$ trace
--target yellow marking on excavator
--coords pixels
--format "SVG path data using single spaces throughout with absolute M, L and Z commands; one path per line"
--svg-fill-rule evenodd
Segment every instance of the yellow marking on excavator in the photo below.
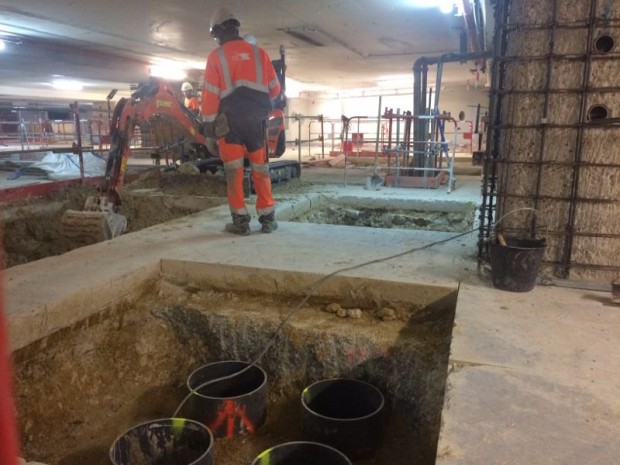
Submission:
M 159 108 L 172 108 L 172 102 L 170 101 L 162 100 L 158 99 L 156 102 L 156 107 Z

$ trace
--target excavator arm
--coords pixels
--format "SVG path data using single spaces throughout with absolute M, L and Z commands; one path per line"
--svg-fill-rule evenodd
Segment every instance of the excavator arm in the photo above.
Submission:
M 103 183 L 98 190 L 98 195 L 87 197 L 83 211 L 68 210 L 64 213 L 61 222 L 65 237 L 76 243 L 87 244 L 98 242 L 116 237 L 125 231 L 127 224 L 126 218 L 118 213 L 122 200 L 122 191 L 128 159 L 131 153 L 131 143 L 137 127 L 141 127 L 148 122 L 153 126 L 166 127 L 174 126 L 174 131 L 160 131 L 158 145 L 163 146 L 170 145 L 172 141 L 176 144 L 190 144 L 200 157 L 210 157 L 206 139 L 200 132 L 200 121 L 180 103 L 168 84 L 162 80 L 152 79 L 147 83 L 140 85 L 130 98 L 122 98 L 116 105 L 111 121 L 111 143 Z
M 159 140 L 158 145 L 163 146 L 173 143 L 188 143 L 194 148 L 200 157 L 205 158 L 210 156 L 207 146 L 206 138 L 200 133 L 200 121 L 178 101 L 177 97 L 166 82 L 162 80 L 151 79 L 149 83 L 141 85 L 129 99 L 121 99 L 116 106 L 112 120 L 111 129 L 111 145 L 106 170 L 104 183 L 101 189 L 102 193 L 107 196 L 108 200 L 116 206 L 121 205 L 121 191 L 126 170 L 127 163 L 131 150 L 130 143 L 134 136 L 136 127 L 140 127 L 146 122 L 174 124 L 181 138 L 173 137 L 174 140 Z

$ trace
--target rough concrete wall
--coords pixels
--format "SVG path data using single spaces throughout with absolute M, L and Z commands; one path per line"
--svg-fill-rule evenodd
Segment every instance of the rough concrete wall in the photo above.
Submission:
M 608 118 L 620 118 L 620 96 L 610 88 L 620 86 L 620 28 L 611 25 L 620 18 L 620 2 L 597 0 L 595 10 L 597 18 L 590 41 L 587 34 L 592 0 L 512 0 L 506 33 L 507 44 L 504 57 L 514 59 L 505 61 L 505 76 L 500 106 L 501 122 L 499 149 L 499 200 L 498 219 L 518 208 L 535 208 L 540 212 L 538 236 L 546 235 L 548 244 L 544 260 L 557 266 L 545 267 L 544 273 L 574 279 L 586 279 L 608 282 L 620 273 L 603 267 L 618 267 L 620 263 L 620 133 L 617 126 L 588 123 L 588 110 L 594 105 L 603 105 L 608 111 Z M 533 212 L 521 211 L 505 217 L 501 224 L 516 235 L 528 235 Z M 588 74 L 584 57 L 601 35 L 610 35 L 616 42 L 610 53 L 594 53 Z M 565 258 L 567 238 L 573 236 L 570 273 L 567 277 L 557 265 Z M 575 205 L 574 230 L 570 231 L 569 222 L 571 202 Z M 590 90 L 583 95 L 584 73 L 587 77 L 586 85 Z M 580 135 L 579 124 L 584 121 L 585 125 Z M 577 178 L 577 191 L 572 192 Z M 557 6 L 553 28 L 555 1 Z M 603 23 L 607 18 L 613 23 Z

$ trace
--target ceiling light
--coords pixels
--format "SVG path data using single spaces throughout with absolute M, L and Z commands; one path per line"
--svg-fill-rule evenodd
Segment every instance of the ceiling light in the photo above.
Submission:
M 409 2 L 413 7 L 418 8 L 431 8 L 437 6 L 437 1 L 435 0 L 409 0 Z
M 52 82 L 52 87 L 58 90 L 81 91 L 83 88 L 83 84 L 79 81 L 63 79 L 57 79 Z
M 451 0 L 445 0 L 440 3 L 439 8 L 441 12 L 445 14 L 449 14 L 453 12 L 454 10 L 454 2 Z
M 409 0 L 410 4 L 414 7 L 419 8 L 438 8 L 442 13 L 447 14 L 454 12 L 454 8 L 456 3 L 455 0 Z
M 4 41 L 0 39 L 0 51 L 4 50 L 6 47 L 5 43 Z
M 179 80 L 178 81 L 186 79 L 187 75 L 185 68 L 181 68 L 179 64 L 172 62 L 165 63 L 161 63 L 152 65 L 150 72 L 151 76 L 175 81 Z

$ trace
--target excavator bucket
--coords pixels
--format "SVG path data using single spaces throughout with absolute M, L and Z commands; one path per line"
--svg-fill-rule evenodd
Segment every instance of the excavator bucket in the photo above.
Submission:
M 61 226 L 64 237 L 75 244 L 84 245 L 88 245 L 111 239 L 120 235 L 127 229 L 127 218 L 117 213 L 113 212 L 109 206 L 98 198 L 88 197 L 84 211 L 72 210 L 66 210 L 61 219 Z

